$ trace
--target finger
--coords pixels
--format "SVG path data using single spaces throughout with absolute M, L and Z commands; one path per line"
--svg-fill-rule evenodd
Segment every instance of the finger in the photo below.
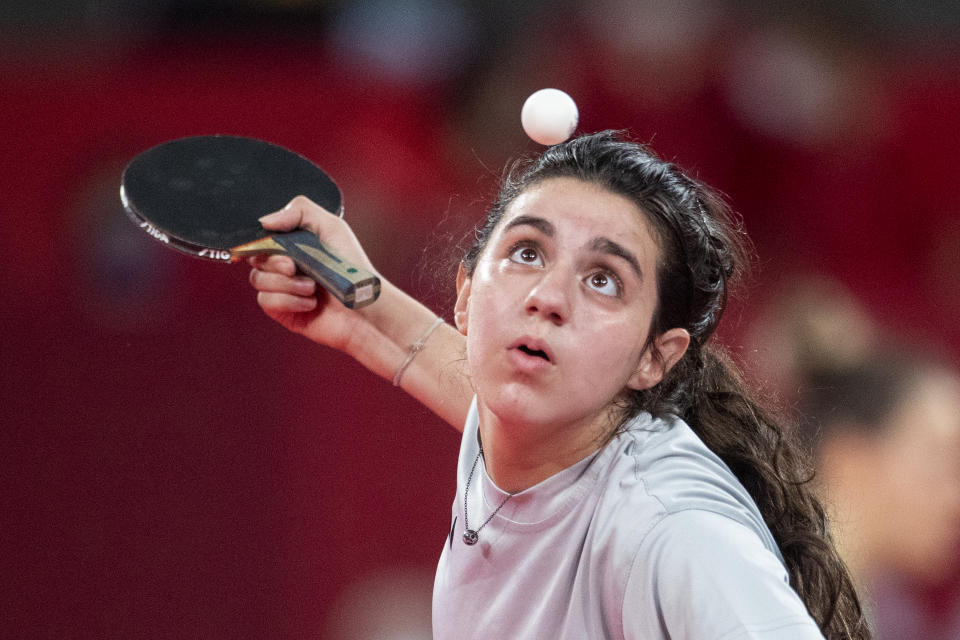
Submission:
M 279 312 L 301 312 L 312 311 L 317 307 L 318 301 L 316 297 L 312 296 L 308 297 L 291 295 L 286 293 L 266 292 L 260 292 L 257 296 L 257 302 L 264 311 L 276 313 Z
M 322 216 L 327 215 L 334 215 L 305 196 L 297 196 L 281 210 L 267 215 L 258 220 L 265 229 L 281 231 L 287 231 L 298 228 L 307 228 L 315 233 L 319 233 Z
M 316 291 L 316 282 L 309 277 L 301 276 L 290 277 L 285 275 L 256 269 L 252 269 L 249 276 L 251 285 L 258 291 L 284 293 L 300 296 L 312 296 Z
M 266 254 L 260 254 L 252 256 L 248 260 L 248 264 L 256 269 L 278 273 L 289 276 L 293 276 L 297 271 L 296 265 L 290 257 L 283 255 L 274 254 L 270 255 Z

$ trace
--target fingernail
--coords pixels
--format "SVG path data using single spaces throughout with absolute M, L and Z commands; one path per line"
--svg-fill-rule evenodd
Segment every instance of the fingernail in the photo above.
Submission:
M 304 280 L 298 280 L 295 286 L 298 292 L 304 295 L 309 295 L 313 293 L 315 289 L 316 283 L 311 279 Z

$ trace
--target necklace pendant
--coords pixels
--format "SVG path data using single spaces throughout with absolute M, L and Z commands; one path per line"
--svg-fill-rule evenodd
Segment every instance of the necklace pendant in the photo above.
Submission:
M 475 531 L 470 529 L 466 529 L 463 535 L 463 540 L 466 545 L 471 546 L 476 544 L 478 540 L 478 533 Z

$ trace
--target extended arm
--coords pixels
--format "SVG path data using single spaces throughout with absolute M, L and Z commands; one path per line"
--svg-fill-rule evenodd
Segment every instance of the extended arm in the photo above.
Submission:
M 255 256 L 251 261 L 250 282 L 258 292 L 258 303 L 269 316 L 290 330 L 314 341 L 347 353 L 373 372 L 389 381 L 393 381 L 398 370 L 407 358 L 412 345 L 420 339 L 434 323 L 436 314 L 381 276 L 381 294 L 376 302 L 357 311 L 347 309 L 309 278 L 298 274 L 292 260 L 284 256 Z M 461 431 L 473 393 L 465 365 L 465 339 L 455 328 L 444 323 L 432 332 L 420 351 L 404 370 L 400 383 L 402 388 L 451 425 Z M 347 260 L 376 272 L 352 231 L 344 220 L 327 212 L 307 198 L 299 197 L 279 211 L 262 219 L 263 227 L 271 230 L 284 231 L 302 227 L 317 233 L 323 243 Z

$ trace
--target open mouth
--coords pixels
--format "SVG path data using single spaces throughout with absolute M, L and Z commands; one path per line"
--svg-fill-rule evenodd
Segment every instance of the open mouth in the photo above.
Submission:
M 522 345 L 517 348 L 523 352 L 530 356 L 539 357 L 549 362 L 550 360 L 546 353 L 541 350 L 535 350 L 525 345 Z

